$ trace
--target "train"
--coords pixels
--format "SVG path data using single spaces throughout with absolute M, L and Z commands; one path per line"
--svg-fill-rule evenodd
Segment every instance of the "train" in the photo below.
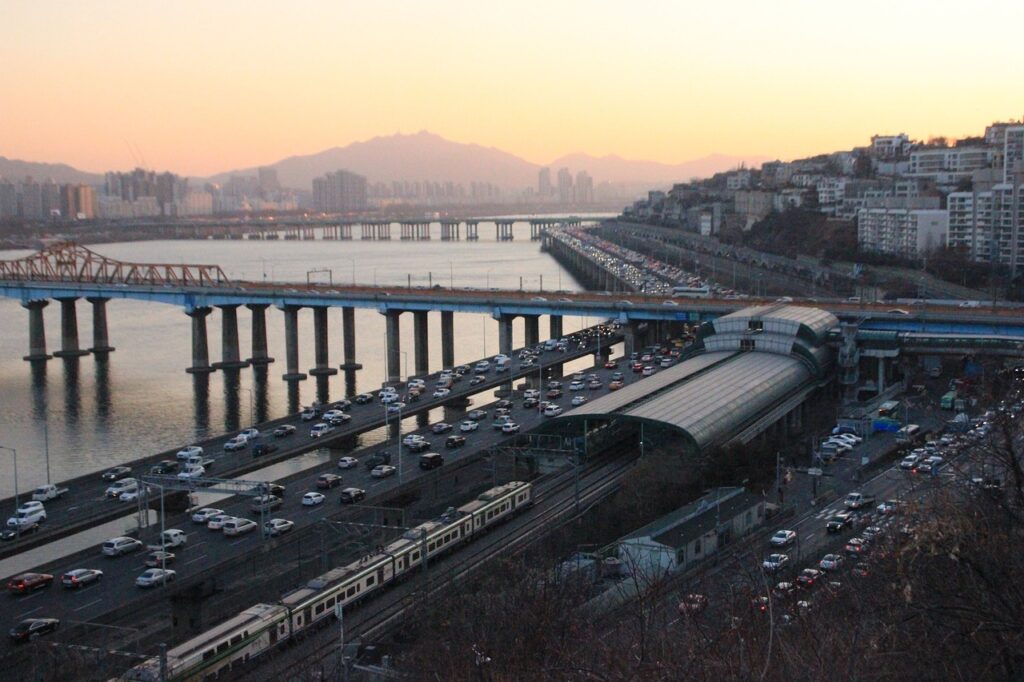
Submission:
M 190 682 L 212 680 L 228 674 L 235 667 L 288 642 L 318 626 L 337 613 L 336 609 L 367 600 L 432 558 L 469 542 L 533 503 L 533 489 L 529 482 L 513 481 L 484 491 L 475 499 L 434 519 L 408 529 L 397 539 L 356 561 L 333 569 L 284 594 L 278 602 L 255 604 L 229 619 L 166 652 L 166 679 L 176 682 Z M 157 682 L 162 679 L 160 657 L 152 657 L 125 672 L 119 679 L 125 682 Z

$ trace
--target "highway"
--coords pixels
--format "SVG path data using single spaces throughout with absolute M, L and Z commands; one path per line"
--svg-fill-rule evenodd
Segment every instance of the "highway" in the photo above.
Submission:
M 195 444 L 204 448 L 204 456 L 216 460 L 206 473 L 208 477 L 227 478 L 238 477 L 271 464 L 384 426 L 387 420 L 394 421 L 396 415 L 388 416 L 378 399 L 379 390 L 374 390 L 372 403 L 361 405 L 353 403 L 347 411 L 352 420 L 322 438 L 310 437 L 310 427 L 320 420 L 303 421 L 298 413 L 257 425 L 263 442 L 272 444 L 278 450 L 258 458 L 253 456 L 251 447 L 232 452 L 224 452 L 224 443 L 236 434 L 232 432 L 196 443 L 184 443 L 175 448 L 128 463 L 135 478 L 150 472 L 150 468 L 161 460 L 175 460 L 175 453 L 185 446 Z M 136 513 L 138 505 L 104 497 L 110 482 L 101 480 L 101 471 L 60 483 L 70 491 L 61 499 L 44 503 L 48 516 L 40 531 L 0 545 L 0 558 L 6 558 L 26 549 L 38 546 L 118 517 Z M 472 373 L 452 384 L 450 394 L 442 399 L 432 397 L 438 372 L 425 376 L 427 388 L 418 400 L 406 404 L 401 413 L 402 419 L 466 399 L 527 376 L 538 376 L 539 366 L 524 367 L 516 349 L 511 355 L 512 361 L 509 372 L 498 374 L 491 368 L 482 384 L 471 385 Z M 589 338 L 583 347 L 572 347 L 565 352 L 550 351 L 540 354 L 541 364 L 564 363 L 592 354 L 600 343 L 603 348 L 618 342 L 619 336 L 612 334 L 601 339 Z M 296 426 L 295 434 L 275 440 L 270 432 L 279 425 Z M 14 498 L 6 498 L 0 505 L 4 512 L 3 521 L 12 515 L 15 508 Z M 21 502 L 31 499 L 31 491 L 24 491 Z M 587 329 L 572 335 L 585 334 Z
M 55 617 L 63 620 L 92 621 L 117 608 L 136 602 L 147 609 L 173 592 L 185 588 L 202 574 L 213 572 L 257 549 L 264 541 L 258 531 L 232 538 L 194 523 L 184 514 L 168 514 L 166 528 L 178 528 L 188 533 L 188 544 L 168 567 L 178 571 L 177 581 L 168 586 L 145 590 L 134 586 L 134 579 L 144 570 L 144 554 L 140 553 L 112 559 L 101 556 L 97 546 L 94 559 L 73 566 L 64 560 L 39 568 L 58 577 L 59 573 L 78 567 L 98 568 L 106 572 L 101 583 L 76 591 L 68 591 L 57 585 L 26 596 L 13 596 L 5 601 L 0 612 L 0 623 L 13 624 L 27 617 Z M 283 507 L 269 514 L 268 518 L 287 518 L 295 523 L 294 534 L 315 524 L 320 520 L 341 515 L 351 508 L 340 504 L 340 490 L 349 485 L 367 490 L 365 505 L 374 505 L 375 498 L 400 485 L 399 476 L 374 480 L 363 465 L 347 470 L 337 470 L 333 460 L 330 465 L 300 473 L 285 482 L 287 486 Z M 472 457 L 509 438 L 491 426 L 490 413 L 475 432 L 464 433 L 468 444 L 452 451 L 444 448 L 444 440 L 451 434 L 433 435 L 430 426 L 416 430 L 433 443 L 431 450 L 442 453 L 447 464 Z M 594 396 L 607 394 L 610 374 L 622 370 L 626 382 L 641 380 L 641 376 L 630 371 L 622 361 L 620 370 L 598 368 L 587 370 L 601 377 L 602 389 L 569 392 L 569 377 L 563 380 L 563 396 L 553 400 L 567 409 L 574 395 Z M 326 470 L 343 476 L 342 486 L 324 491 L 328 499 L 319 506 L 305 507 L 300 503 L 304 493 L 316 490 L 315 479 Z M 417 466 L 419 455 L 409 453 L 403 446 L 401 483 L 435 476 L 437 471 L 423 472 Z M 519 401 L 511 412 L 524 432 L 535 429 L 547 420 L 535 409 L 524 409 Z M 235 496 L 214 505 L 227 513 L 257 520 L 260 516 L 250 511 L 250 500 Z M 394 436 L 388 443 L 348 453 L 361 459 L 380 451 L 390 451 L 394 465 L 397 448 Z M 147 544 L 155 541 L 160 529 L 157 523 L 140 538 Z M 11 645 L 6 642 L 0 646 L 0 656 L 11 652 Z M 453 433 L 460 433 L 457 421 L 453 420 Z M 382 410 L 379 402 L 370 409 Z M 291 557 L 280 557 L 280 561 L 289 561 Z

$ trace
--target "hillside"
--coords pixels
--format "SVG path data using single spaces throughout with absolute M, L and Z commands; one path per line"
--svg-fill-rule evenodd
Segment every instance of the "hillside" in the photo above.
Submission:
M 51 177 L 56 183 L 69 183 L 100 184 L 104 181 L 102 174 L 84 172 L 64 164 L 41 163 L 10 159 L 0 156 L 0 178 L 12 181 L 20 181 L 29 175 L 37 181 L 43 181 Z

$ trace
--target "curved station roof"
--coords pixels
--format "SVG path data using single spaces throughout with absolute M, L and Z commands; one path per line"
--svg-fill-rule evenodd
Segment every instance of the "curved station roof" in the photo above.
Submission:
M 696 355 L 645 380 L 628 386 L 565 413 L 559 419 L 606 419 L 620 417 L 658 425 L 678 431 L 698 450 L 721 445 L 746 432 L 764 430 L 758 426 L 772 412 L 781 411 L 780 417 L 791 409 L 825 377 L 831 366 L 831 352 L 824 344 L 828 331 L 838 325 L 838 320 L 828 312 L 810 308 L 787 306 L 764 306 L 741 310 L 704 325 L 693 348 Z

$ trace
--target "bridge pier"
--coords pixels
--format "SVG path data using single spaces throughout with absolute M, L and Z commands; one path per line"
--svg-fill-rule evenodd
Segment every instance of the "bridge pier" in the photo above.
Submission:
M 312 307 L 314 320 L 314 331 L 315 367 L 309 370 L 309 374 L 315 376 L 337 375 L 338 370 L 330 366 L 329 361 L 328 326 L 328 308 L 324 306 Z
M 218 306 L 221 310 L 222 332 L 222 361 L 213 364 L 216 369 L 236 369 L 247 367 L 249 363 L 240 358 L 237 312 L 239 304 L 227 304 Z
M 535 315 L 524 315 L 525 331 L 525 341 L 524 345 L 531 348 L 535 346 L 539 343 L 539 316 Z
M 93 345 L 89 350 L 95 354 L 109 353 L 116 349 L 109 345 L 106 309 L 106 305 L 110 298 L 103 297 L 87 297 L 86 300 L 92 304 L 93 331 Z
M 77 323 L 77 311 L 76 306 L 77 298 L 57 298 L 61 305 L 61 323 L 62 337 L 61 350 L 54 352 L 55 357 L 79 357 L 88 355 L 88 351 L 80 348 L 79 343 Z
M 414 311 L 413 315 L 414 323 L 414 362 L 416 375 L 421 376 L 429 374 L 429 340 L 428 311 Z
M 505 220 L 495 220 L 496 230 L 496 241 L 510 241 L 514 239 L 512 230 L 513 221 Z
M 268 351 L 266 325 L 266 316 L 267 304 L 245 304 L 252 314 L 251 342 L 252 348 L 252 356 L 247 360 L 251 365 L 256 366 L 265 365 L 274 362 L 274 358 L 269 356 Z
M 186 372 L 193 374 L 205 374 L 215 371 L 210 365 L 207 335 L 206 317 L 213 311 L 211 307 L 197 307 L 185 313 L 192 319 L 192 366 L 186 368 Z
M 285 305 L 283 311 L 285 320 L 286 354 L 286 372 L 281 378 L 286 381 L 299 381 L 307 379 L 307 375 L 299 371 L 298 323 L 298 313 L 301 306 Z
M 401 362 L 400 331 L 399 322 L 402 311 L 396 310 L 389 310 L 384 312 L 386 320 L 386 376 L 388 382 L 392 383 L 401 381 Z
M 450 369 L 454 367 L 454 334 L 453 311 L 441 311 L 441 333 L 442 355 L 442 367 L 446 369 Z
M 469 241 L 475 241 L 479 239 L 478 228 L 478 221 L 466 221 L 466 233 L 467 231 L 466 239 Z
M 344 361 L 340 368 L 346 371 L 347 374 L 353 370 L 361 369 L 362 365 L 356 361 L 355 332 L 355 323 L 354 308 L 350 306 L 342 307 L 343 357 Z
M 557 340 L 563 337 L 563 317 L 559 315 L 549 315 L 549 338 Z M 550 364 L 549 375 L 552 379 L 560 379 L 563 375 L 563 363 L 558 362 Z
M 45 329 L 43 309 L 50 303 L 47 299 L 29 301 L 21 305 L 29 311 L 29 355 L 23 357 L 23 360 L 34 362 L 49 360 L 53 355 L 47 354 L 46 349 Z

